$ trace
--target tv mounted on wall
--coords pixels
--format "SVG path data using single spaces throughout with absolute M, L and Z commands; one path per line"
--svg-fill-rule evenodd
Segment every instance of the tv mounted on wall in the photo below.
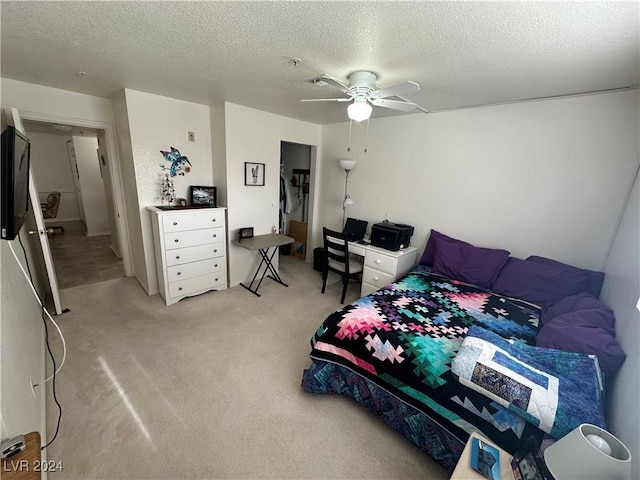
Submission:
M 29 139 L 12 126 L 8 126 L 1 136 L 0 161 L 0 226 L 1 230 L 0 238 L 7 240 L 15 239 L 26 218 L 29 207 L 29 180 L 30 146 Z

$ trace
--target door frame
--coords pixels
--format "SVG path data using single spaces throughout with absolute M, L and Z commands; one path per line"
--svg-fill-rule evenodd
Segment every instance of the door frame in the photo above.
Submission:
M 133 276 L 133 264 L 131 254 L 130 238 L 129 234 L 121 169 L 118 160 L 114 125 L 106 122 L 48 114 L 18 109 L 22 120 L 63 124 L 78 127 L 91 128 L 97 130 L 101 130 L 105 132 L 107 160 L 112 173 L 111 180 L 111 185 L 113 193 L 113 205 L 116 221 L 117 235 L 121 251 L 125 276 L 129 277 Z

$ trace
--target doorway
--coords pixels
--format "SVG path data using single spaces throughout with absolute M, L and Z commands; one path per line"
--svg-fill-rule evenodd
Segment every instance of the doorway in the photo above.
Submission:
M 23 123 L 31 144 L 31 162 L 39 190 L 38 194 L 41 204 L 47 204 L 47 199 L 57 195 L 57 207 L 46 213 L 45 224 L 50 229 L 49 241 L 59 288 L 63 289 L 125 276 L 125 269 L 120 247 L 114 218 L 110 218 L 108 206 L 114 202 L 111 187 L 111 177 L 105 173 L 108 167 L 104 156 L 100 157 L 99 138 L 104 136 L 104 132 L 94 128 L 72 126 L 25 119 Z
M 287 235 L 295 239 L 294 243 L 281 250 L 280 254 L 286 254 L 306 260 L 308 243 L 310 210 L 312 146 L 282 141 L 281 146 L 280 169 L 280 230 Z

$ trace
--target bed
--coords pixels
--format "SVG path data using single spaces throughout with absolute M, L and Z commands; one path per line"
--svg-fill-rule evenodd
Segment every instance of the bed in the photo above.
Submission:
M 603 377 L 598 353 L 608 368 L 619 368 L 625 353 L 610 348 L 607 352 L 582 352 L 573 345 L 563 352 L 554 322 L 576 312 L 581 305 L 592 307 L 602 283 L 603 274 L 567 266 L 542 257 L 519 260 L 505 250 L 479 248 L 433 230 L 419 265 L 405 277 L 334 312 L 321 323 L 311 340 L 311 366 L 303 372 L 302 388 L 308 392 L 341 394 L 356 401 L 380 417 L 448 470 L 453 470 L 471 433 L 477 432 L 493 441 L 512 455 L 525 444 L 540 443 L 544 437 L 558 438 L 584 421 L 605 427 L 602 405 Z M 537 345 L 540 332 L 553 324 L 553 329 L 547 337 L 554 346 Z M 492 359 L 501 358 L 496 365 L 478 359 L 484 346 L 492 350 Z M 551 417 L 546 402 L 555 402 Z M 615 332 L 603 329 L 615 342 Z M 602 346 L 602 338 L 588 339 Z M 521 385 L 523 374 L 528 386 Z M 576 340 L 574 328 L 570 340 Z M 571 378 L 579 370 L 579 379 Z

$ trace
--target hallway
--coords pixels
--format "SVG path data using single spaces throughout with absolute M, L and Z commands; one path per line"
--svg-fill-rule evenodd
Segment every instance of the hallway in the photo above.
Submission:
M 122 259 L 117 257 L 111 248 L 111 239 L 109 235 L 89 237 L 85 235 L 84 225 L 79 221 L 73 222 L 60 222 L 56 224 L 64 227 L 64 233 L 57 233 L 48 237 L 53 257 L 58 284 L 60 289 L 100 282 L 124 276 L 124 268 Z

